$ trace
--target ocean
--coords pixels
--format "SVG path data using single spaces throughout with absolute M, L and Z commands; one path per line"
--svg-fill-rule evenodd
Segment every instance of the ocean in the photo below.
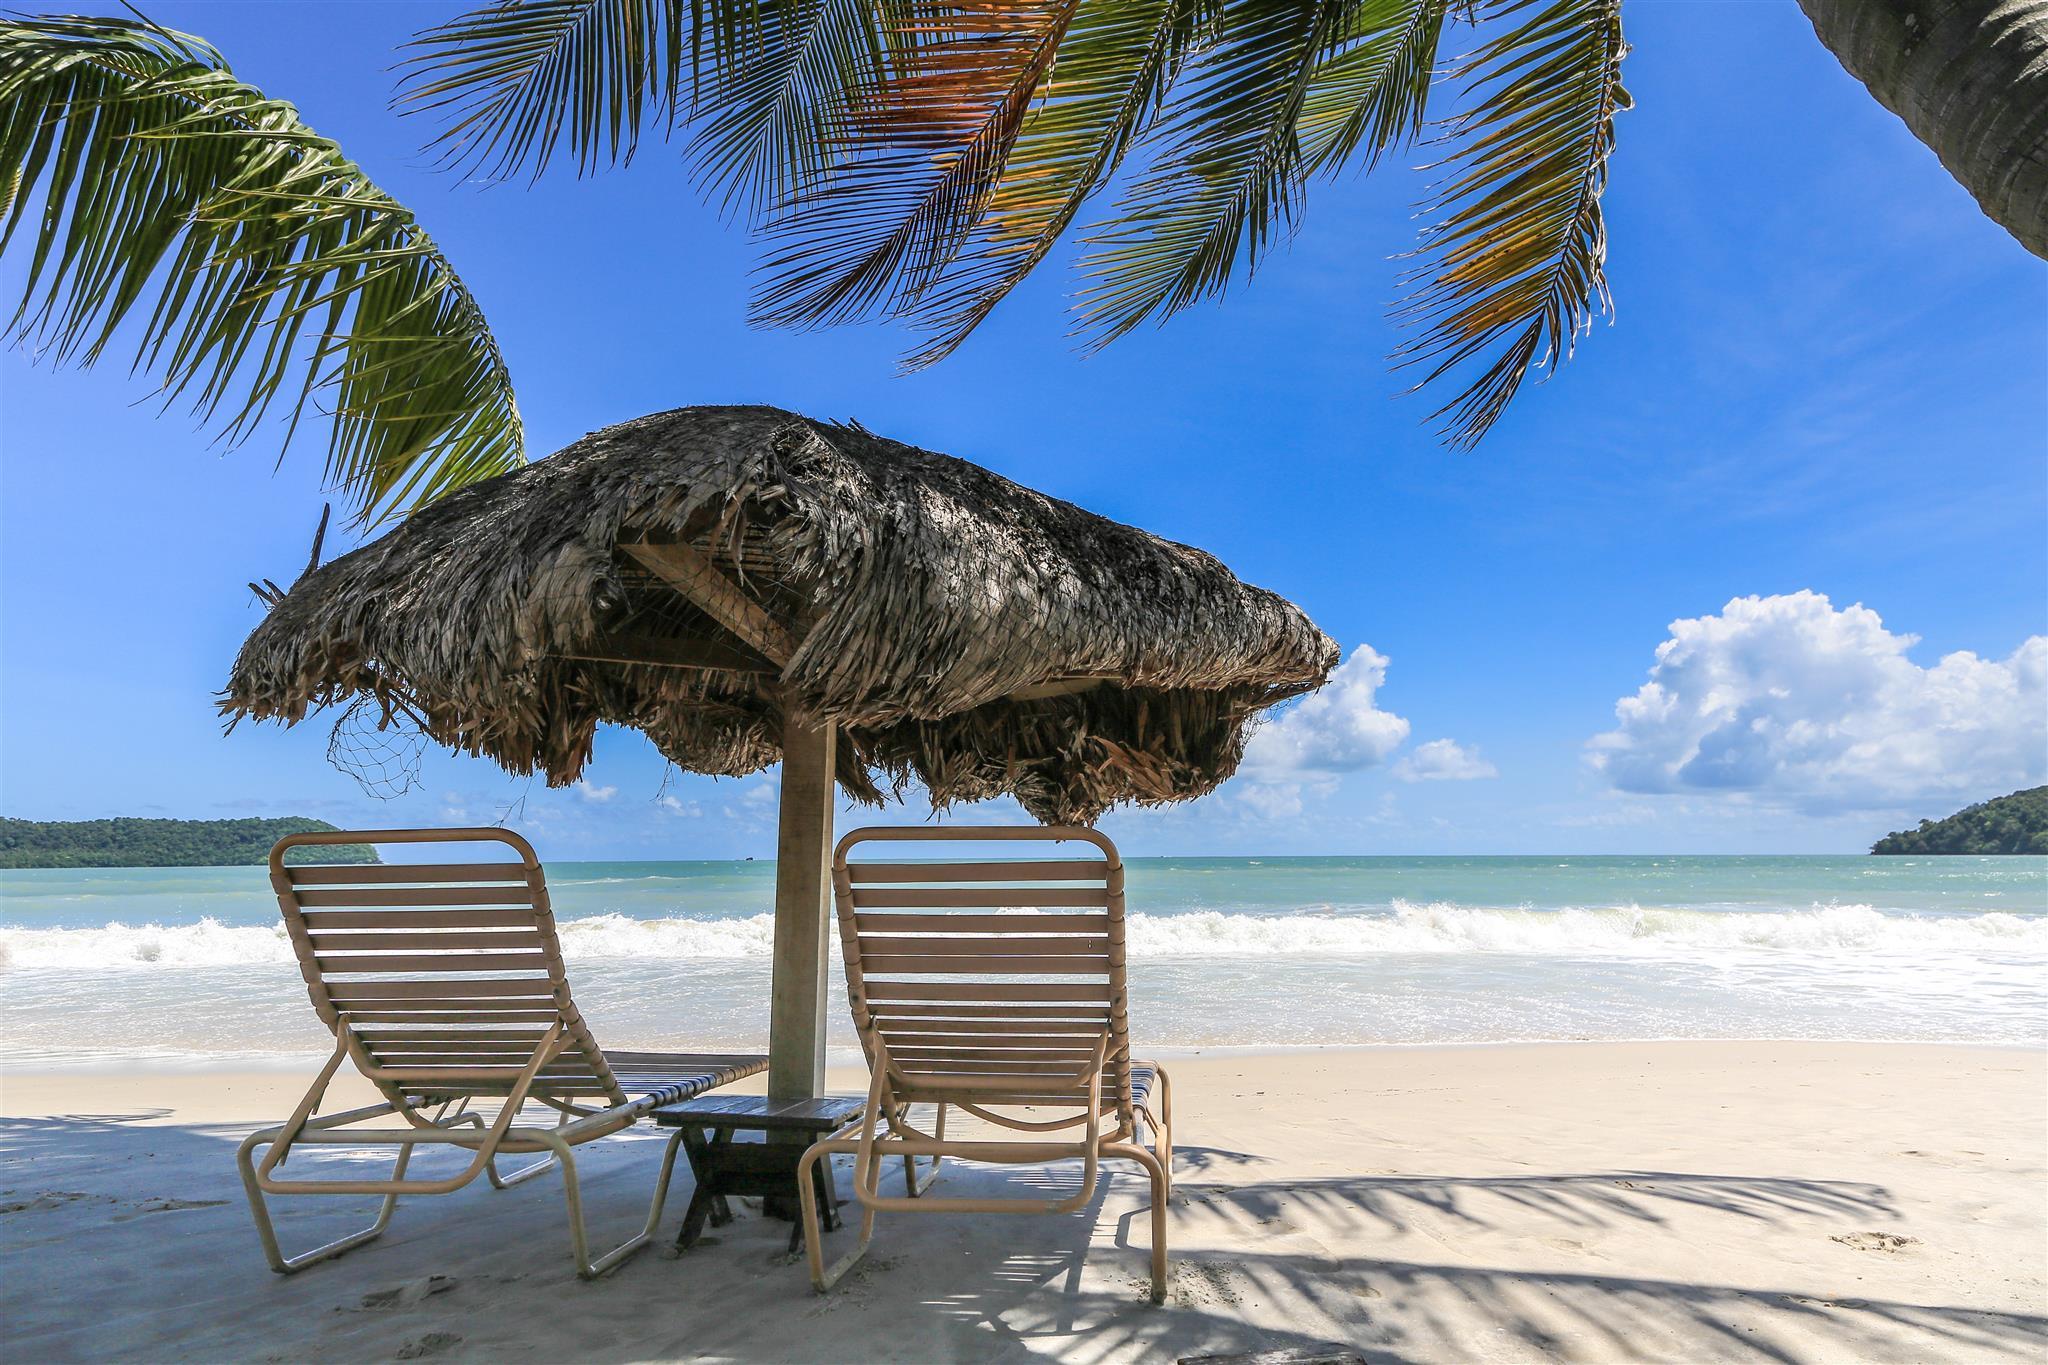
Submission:
M 2048 858 L 1618 857 L 1132 858 L 1127 879 L 1134 1035 L 1141 1047 L 1165 1050 L 1590 1039 L 1871 1039 L 2048 1043 Z M 323 1053 L 325 1034 L 310 1011 L 262 868 L 0 871 L 0 1060 L 12 1068 L 128 1063 L 264 1065 Z M 609 1047 L 760 1048 L 765 1044 L 774 864 L 767 862 L 554 862 L 547 870 L 580 1008 Z M 840 982 L 834 981 L 834 1051 L 853 1055 Z

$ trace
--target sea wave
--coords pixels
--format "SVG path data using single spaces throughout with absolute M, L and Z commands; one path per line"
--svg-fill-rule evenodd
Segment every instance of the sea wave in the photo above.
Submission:
M 1539 910 L 1396 901 L 1387 910 L 1365 913 L 1237 914 L 1215 911 L 1131 915 L 1128 925 L 1128 949 L 1134 957 L 1344 957 L 1396 953 L 1667 957 L 1716 952 L 1872 955 L 1891 953 L 2048 956 L 2048 917 L 2009 914 L 1931 915 L 1885 912 L 1861 904 L 1816 906 L 1798 911 L 1711 911 L 1628 906 Z M 281 926 L 233 926 L 208 918 L 186 925 L 112 923 L 85 929 L 0 929 L 0 969 L 259 966 L 292 962 L 291 946 Z M 772 917 L 640 919 L 613 913 L 563 920 L 557 927 L 568 959 L 676 960 L 767 959 L 772 949 Z

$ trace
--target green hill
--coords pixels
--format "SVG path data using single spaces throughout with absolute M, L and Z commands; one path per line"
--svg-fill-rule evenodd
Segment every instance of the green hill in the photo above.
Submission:
M 119 818 L 85 821 L 49 822 L 0 818 L 0 868 L 228 866 L 265 864 L 274 841 L 287 834 L 332 831 L 336 826 L 308 817 L 211 820 Z M 376 851 L 365 844 L 293 850 L 288 862 L 377 863 Z
M 1923 820 L 1916 830 L 1895 832 L 1878 841 L 1870 852 L 1880 855 L 1945 854 L 2048 854 L 2048 785 L 2020 791 L 1966 808 L 1942 821 Z

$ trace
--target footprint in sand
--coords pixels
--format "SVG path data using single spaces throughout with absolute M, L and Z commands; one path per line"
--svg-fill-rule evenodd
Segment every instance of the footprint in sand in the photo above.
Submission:
M 118 1202 L 111 1197 L 73 1191 L 43 1191 L 28 1199 L 13 1201 L 0 1205 L 0 1215 L 34 1211 L 45 1211 L 81 1201 L 108 1203 Z
M 1853 1249 L 1895 1254 L 1913 1246 L 1919 1245 L 1919 1239 L 1903 1235 L 1871 1231 L 1850 1234 L 1834 1235 L 1830 1240 Z
M 364 1294 L 360 1301 L 362 1309 L 379 1310 L 413 1305 L 433 1296 L 452 1290 L 459 1282 L 454 1276 L 430 1275 L 397 1287 Z
M 407 1360 L 436 1355 L 460 1343 L 463 1338 L 458 1334 L 443 1332 L 431 1332 L 401 1346 L 395 1355 L 396 1359 Z

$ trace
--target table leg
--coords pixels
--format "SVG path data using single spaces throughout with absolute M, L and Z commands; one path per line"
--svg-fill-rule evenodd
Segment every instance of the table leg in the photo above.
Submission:
M 732 1145 L 735 1129 L 723 1128 L 715 1131 L 707 1150 L 707 1166 L 713 1171 L 711 1224 L 715 1227 L 723 1227 L 733 1222 L 734 1217 L 724 1191 L 722 1177 L 726 1167 L 725 1156 Z
M 770 1150 L 735 1142 L 739 1123 L 682 1123 L 681 1143 L 687 1154 L 696 1184 L 676 1240 L 678 1250 L 688 1249 L 700 1240 L 706 1222 L 721 1228 L 735 1219 L 727 1199 L 731 1192 L 760 1193 L 768 1216 L 788 1215 L 792 1225 L 788 1246 L 792 1254 L 802 1250 L 805 1224 L 794 1215 L 800 1202 L 793 1183 L 802 1154 L 820 1133 L 771 1129 L 763 1135 Z M 843 1222 L 837 1211 L 840 1202 L 834 1164 L 828 1159 L 814 1164 L 810 1176 L 821 1211 L 820 1232 L 838 1230 Z
M 716 1174 L 701 1129 L 687 1125 L 682 1128 L 683 1142 L 693 1174 L 694 1189 L 675 1243 L 677 1251 L 686 1250 L 695 1244 L 701 1234 L 705 1219 L 723 1200 L 716 1193 Z

